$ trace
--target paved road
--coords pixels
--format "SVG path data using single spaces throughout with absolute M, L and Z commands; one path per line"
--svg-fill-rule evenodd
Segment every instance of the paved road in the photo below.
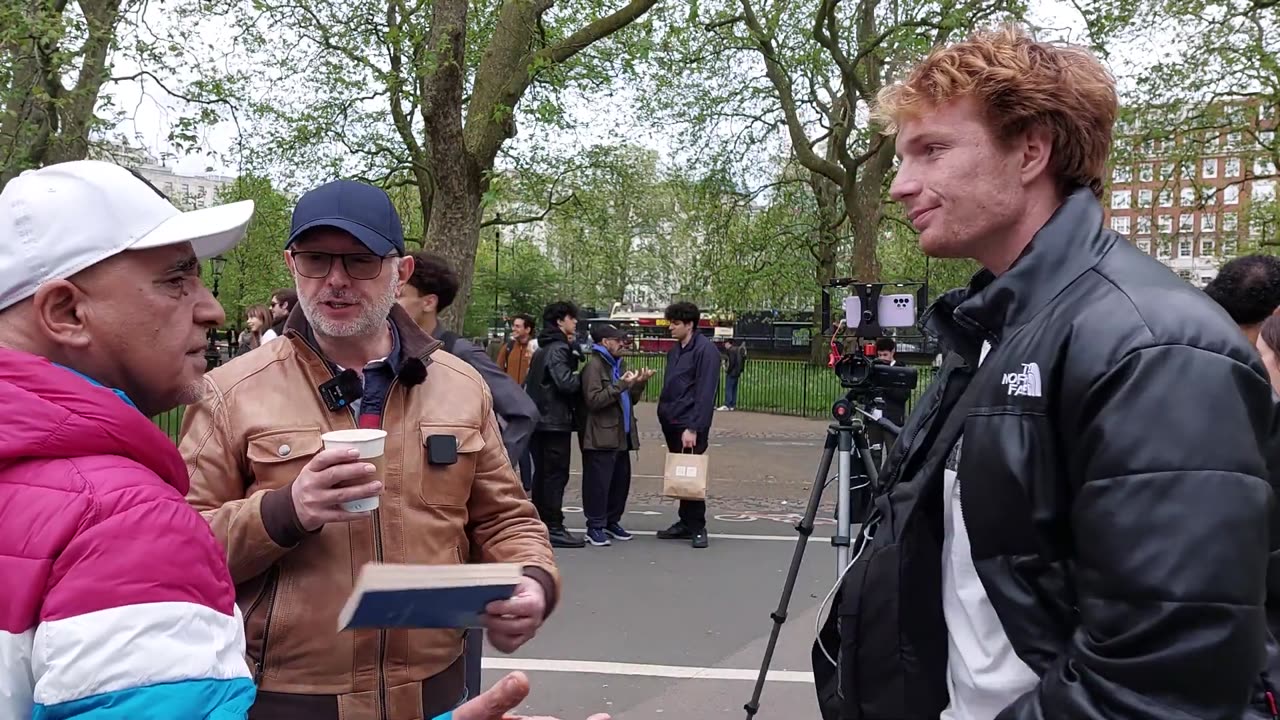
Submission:
M 657 540 L 651 533 L 608 548 L 556 551 L 566 583 L 561 606 L 536 639 L 512 657 L 486 648 L 486 686 L 513 668 L 528 672 L 535 688 L 523 712 L 551 713 L 565 720 L 580 720 L 600 710 L 622 719 L 716 720 L 746 717 L 742 706 L 749 699 L 797 537 L 792 527 L 804 507 L 821 452 L 826 426 L 824 422 L 741 413 L 718 413 L 711 440 L 710 549 L 694 551 L 687 543 Z M 830 542 L 833 493 L 829 492 L 815 537 L 806 546 L 805 559 L 757 718 L 817 719 L 809 655 L 817 609 L 834 581 L 835 561 Z M 650 406 L 639 407 L 643 449 L 634 469 L 633 500 L 626 522 L 632 530 L 652 533 L 675 520 L 675 504 L 659 497 L 664 453 Z M 571 525 L 581 528 L 579 475 L 575 474 L 565 501 Z

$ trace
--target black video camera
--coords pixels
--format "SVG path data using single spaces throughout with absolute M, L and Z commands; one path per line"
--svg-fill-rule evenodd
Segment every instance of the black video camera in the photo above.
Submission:
M 890 389 L 913 390 L 917 385 L 918 377 L 916 369 L 905 366 L 893 366 L 880 359 L 855 352 L 842 355 L 832 367 L 844 388 L 859 391 L 886 390 Z

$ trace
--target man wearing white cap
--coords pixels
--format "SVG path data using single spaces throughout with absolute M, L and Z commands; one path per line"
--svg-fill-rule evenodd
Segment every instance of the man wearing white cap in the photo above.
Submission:
M 226 252 L 242 238 L 254 207 L 247 201 L 183 214 L 140 177 L 107 162 L 75 161 L 28 172 L 11 180 L 0 194 L 0 392 L 6 415 L 0 434 L 0 575 L 6 582 L 0 597 L 0 718 L 151 718 L 244 717 L 256 694 L 243 655 L 243 627 L 222 550 L 203 519 L 184 502 L 189 476 L 176 447 L 147 417 L 195 399 L 206 364 L 203 354 L 205 331 L 224 322 L 223 311 L 199 278 L 199 259 Z
M 188 474 L 178 450 L 147 417 L 200 398 L 205 331 L 224 322 L 224 313 L 199 278 L 199 260 L 229 251 L 243 237 L 254 208 L 250 201 L 182 213 L 141 177 L 108 162 L 76 161 L 28 172 L 10 181 L 0 194 L 0 393 L 8 416 L 0 429 L 0 578 L 0 719 L 171 720 L 178 718 L 246 718 L 256 693 L 245 659 L 245 630 L 222 549 L 204 519 L 187 505 Z M 516 672 L 454 712 L 452 720 L 500 720 L 528 694 L 528 679 Z

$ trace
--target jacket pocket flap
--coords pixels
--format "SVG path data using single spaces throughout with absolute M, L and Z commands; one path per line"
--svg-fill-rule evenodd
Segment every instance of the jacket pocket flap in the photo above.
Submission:
M 247 457 L 252 462 L 265 464 L 283 462 L 316 454 L 323 448 L 321 433 L 316 429 L 275 431 L 248 438 Z
M 457 452 L 461 454 L 474 453 L 483 449 L 485 444 L 481 429 L 466 426 L 421 424 L 422 444 L 426 446 L 428 438 L 435 435 L 451 435 L 455 437 L 457 442 Z

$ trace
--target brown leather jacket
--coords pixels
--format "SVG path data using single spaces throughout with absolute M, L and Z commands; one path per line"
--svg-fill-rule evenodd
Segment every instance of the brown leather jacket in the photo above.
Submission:
M 449 710 L 462 693 L 462 634 L 447 630 L 337 631 L 337 618 L 361 566 L 368 562 L 444 564 L 471 562 L 516 562 L 547 590 L 548 612 L 558 596 L 558 576 L 548 538 L 507 457 L 493 412 L 490 391 L 473 368 L 447 353 L 432 354 L 441 344 L 420 331 L 397 305 L 390 315 L 399 332 L 404 364 L 387 397 L 382 425 L 387 431 L 385 486 L 380 508 L 368 519 L 328 526 L 311 535 L 300 529 L 289 487 L 309 459 L 322 448 L 321 433 L 356 426 L 350 411 L 329 412 L 316 388 L 333 375 L 311 343 L 301 311 L 292 314 L 284 337 L 206 374 L 206 397 L 186 410 L 180 447 L 192 479 L 188 501 L 206 516 L 224 547 L 246 626 L 248 657 L 260 693 L 253 717 L 342 718 L 346 720 L 415 720 Z M 424 437 L 448 433 L 457 437 L 457 463 L 440 467 L 425 463 Z

